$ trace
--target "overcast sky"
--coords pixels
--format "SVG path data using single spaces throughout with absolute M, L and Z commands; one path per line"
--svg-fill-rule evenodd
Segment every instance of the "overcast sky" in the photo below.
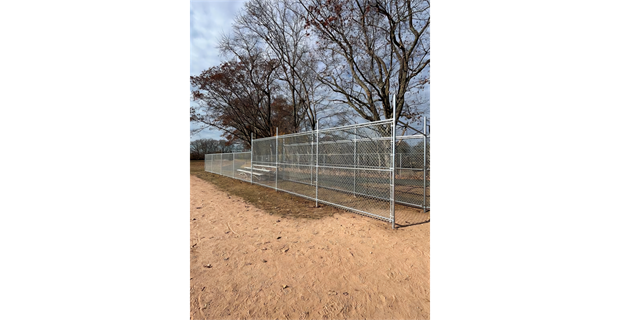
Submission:
M 244 0 L 212 1 L 214 0 L 200 0 L 196 1 L 190 1 L 190 75 L 199 75 L 202 71 L 214 66 L 218 65 L 222 62 L 217 47 L 217 42 L 221 34 L 230 32 L 231 25 L 237 13 L 243 6 Z M 221 132 L 216 130 L 203 130 L 202 132 L 191 137 L 191 140 L 206 138 L 221 139 Z M 191 123 L 191 128 L 195 128 Z

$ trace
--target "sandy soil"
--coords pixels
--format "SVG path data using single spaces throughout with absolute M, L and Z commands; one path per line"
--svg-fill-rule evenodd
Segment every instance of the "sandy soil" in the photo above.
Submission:
M 430 222 L 392 230 L 387 223 L 344 211 L 331 217 L 320 219 L 285 218 L 269 214 L 252 206 L 239 197 L 230 196 L 204 180 L 191 176 L 190 252 L 191 264 L 190 277 L 191 319 L 428 319 L 430 315 Z

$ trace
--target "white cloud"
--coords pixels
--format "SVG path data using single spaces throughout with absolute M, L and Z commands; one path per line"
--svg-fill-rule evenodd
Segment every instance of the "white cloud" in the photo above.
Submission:
M 246 0 L 219 1 L 204 0 L 190 2 L 190 75 L 197 75 L 208 68 L 219 65 L 223 61 L 219 54 L 217 47 L 218 40 L 221 35 L 230 32 L 231 25 L 236 15 L 242 8 Z M 203 130 L 203 132 L 192 136 L 191 140 L 206 138 L 220 139 L 222 132 L 215 130 Z M 191 128 L 195 128 L 193 124 L 190 124 Z
M 202 1 L 198 2 L 194 1 L 190 3 L 190 74 L 194 75 L 210 67 L 218 65 L 221 61 L 217 47 L 218 40 L 221 35 L 230 32 L 231 25 L 236 15 L 244 4 L 245 0 L 237 1 Z

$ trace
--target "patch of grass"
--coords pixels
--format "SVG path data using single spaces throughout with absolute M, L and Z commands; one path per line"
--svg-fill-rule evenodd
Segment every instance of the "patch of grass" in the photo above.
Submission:
M 204 161 L 190 161 L 190 174 L 213 184 L 220 190 L 232 195 L 240 197 L 258 208 L 275 215 L 290 218 L 298 218 L 317 219 L 332 216 L 336 213 L 342 213 L 347 211 L 319 203 L 319 207 L 315 209 L 315 202 L 283 192 L 277 192 L 273 189 L 227 177 L 216 174 L 209 173 L 204 171 Z
M 190 163 L 190 174 L 195 175 L 195 173 L 201 172 L 205 172 L 204 169 L 204 160 L 191 160 Z

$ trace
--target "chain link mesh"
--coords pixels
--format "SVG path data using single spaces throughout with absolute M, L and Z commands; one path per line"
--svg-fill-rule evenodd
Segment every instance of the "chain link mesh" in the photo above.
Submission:
M 253 140 L 251 152 L 205 155 L 205 171 L 219 174 L 254 183 L 353 211 L 391 222 L 392 199 L 396 203 L 428 209 L 430 205 L 430 138 L 422 134 L 392 138 L 394 128 L 391 120 L 370 123 L 259 139 Z M 394 176 L 394 195 L 391 194 L 392 173 Z M 395 148 L 393 153 L 392 142 Z
M 266 138 L 254 140 L 252 154 L 253 152 L 253 157 L 254 183 L 268 187 L 275 188 L 276 184 L 276 137 L 269 137 L 271 138 Z
M 426 168 L 426 187 L 424 181 L 425 168 L 424 163 L 424 152 L 425 148 L 423 135 L 413 137 L 396 137 L 395 190 L 395 201 L 398 203 L 407 204 L 421 207 L 425 205 L 424 198 L 424 187 L 427 190 L 426 195 L 427 199 L 426 206 L 428 206 L 429 191 L 428 164 Z M 426 152 L 427 156 L 426 158 L 428 163 L 428 159 L 429 150 L 427 141 Z
M 233 173 L 235 178 L 246 181 L 251 181 L 251 152 L 243 152 L 241 153 L 234 153 Z

